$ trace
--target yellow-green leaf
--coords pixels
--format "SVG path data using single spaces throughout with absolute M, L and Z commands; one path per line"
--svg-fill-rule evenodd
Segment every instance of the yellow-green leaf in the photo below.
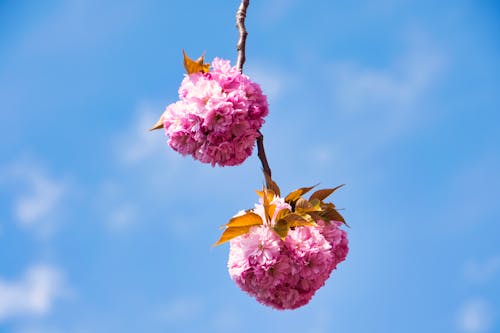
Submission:
M 322 189 L 315 192 L 311 195 L 309 200 L 312 201 L 313 199 L 317 199 L 321 201 L 322 201 L 338 189 L 344 186 L 346 184 L 342 184 L 334 188 Z
M 303 209 L 312 208 L 312 206 L 307 199 L 306 199 L 302 197 L 296 201 L 295 208 L 298 209 L 298 208 Z
M 287 215 L 291 213 L 291 212 L 288 208 L 284 208 L 282 209 L 277 213 L 276 220 L 280 220 L 281 219 Z
M 213 246 L 217 246 L 226 242 L 234 238 L 245 234 L 249 232 L 252 226 L 242 226 L 240 227 L 228 227 L 223 233 L 220 238 Z
M 321 209 L 319 201 L 316 201 L 314 205 L 307 200 L 302 197 L 296 202 L 295 207 L 295 212 L 301 213 L 305 213 L 317 211 L 321 211 Z
M 183 49 L 183 58 L 184 66 L 188 74 L 198 73 L 199 72 L 206 73 L 209 71 L 210 65 L 204 63 L 204 55 L 201 55 L 197 60 L 193 60 L 187 56 L 187 55 Z
M 263 224 L 262 218 L 258 215 L 252 212 L 246 212 L 248 213 L 231 218 L 229 222 L 225 225 L 228 227 L 235 227 L 250 226 L 259 225 Z
M 287 221 L 285 219 L 281 219 L 277 221 L 276 222 L 273 228 L 273 230 L 281 237 L 279 238 L 285 239 L 287 235 L 289 229 L 289 225 Z
M 297 214 L 293 213 L 287 215 L 282 219 L 286 220 L 290 228 L 291 227 L 308 226 L 312 226 L 316 224 L 312 221 L 309 221 L 305 218 Z

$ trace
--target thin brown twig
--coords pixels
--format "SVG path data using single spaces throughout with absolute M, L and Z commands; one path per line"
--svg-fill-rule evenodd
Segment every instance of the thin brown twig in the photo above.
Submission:
M 264 137 L 263 137 L 262 133 L 259 132 L 260 135 L 257 139 L 258 156 L 260 160 L 262 165 L 263 171 L 266 174 L 271 178 L 271 170 L 267 160 L 263 141 Z M 266 178 L 266 183 L 267 181 L 267 176 Z
M 246 40 L 248 33 L 245 26 L 245 21 L 247 9 L 249 5 L 250 0 L 242 0 L 236 14 L 236 25 L 238 29 L 239 33 L 239 39 L 237 45 L 238 56 L 237 61 L 237 67 L 242 74 L 243 70 L 243 66 L 245 62 L 246 58 L 245 51 L 246 53 Z M 263 142 L 264 138 L 261 132 L 259 131 L 260 136 L 257 138 L 257 142 L 258 156 L 261 162 L 264 174 L 266 175 L 266 184 L 268 178 L 271 179 L 271 170 L 268 162 L 266 156 Z M 268 189 L 271 184 L 267 184 Z
M 237 67 L 242 74 L 243 71 L 243 66 L 245 62 L 246 58 L 245 52 L 246 50 L 246 39 L 248 34 L 246 30 L 245 23 L 246 14 L 249 4 L 249 0 L 242 0 L 240 5 L 236 13 L 236 25 L 238 29 L 239 33 L 239 39 L 237 45 L 238 56 L 237 61 Z

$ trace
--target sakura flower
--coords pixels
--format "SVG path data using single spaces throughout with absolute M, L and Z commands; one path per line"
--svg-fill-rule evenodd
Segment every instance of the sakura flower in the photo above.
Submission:
M 259 131 L 264 122 L 264 118 L 268 113 L 268 105 L 266 96 L 262 92 L 260 86 L 241 73 L 226 60 L 215 58 L 212 63 L 212 71 L 186 74 L 179 89 L 179 101 L 169 105 L 162 116 L 163 126 L 168 137 L 168 144 L 175 150 L 183 155 L 189 155 L 198 160 L 212 165 L 231 166 L 240 164 L 251 154 L 256 140 L 260 135 Z
M 269 205 L 275 205 L 274 215 L 269 222 L 265 216 L 266 210 L 262 203 L 257 204 L 252 212 L 262 219 L 261 225 L 251 227 L 248 233 L 231 239 L 228 266 L 230 276 L 240 288 L 261 303 L 279 310 L 288 309 L 295 309 L 308 303 L 318 289 L 322 287 L 336 266 L 345 259 L 348 251 L 347 233 L 340 228 L 341 223 L 333 221 L 326 222 L 321 220 L 315 225 L 309 226 L 302 226 L 291 228 L 284 239 L 280 238 L 273 229 L 276 217 L 280 210 L 292 208 L 283 198 L 275 197 Z

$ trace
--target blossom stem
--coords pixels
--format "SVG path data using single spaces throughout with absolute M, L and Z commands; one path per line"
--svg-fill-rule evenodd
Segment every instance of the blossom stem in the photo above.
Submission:
M 259 130 L 260 135 L 257 139 L 258 156 L 260 160 L 262 165 L 263 171 L 266 174 L 271 178 L 271 170 L 269 164 L 267 160 L 263 141 L 264 138 L 262 134 Z M 270 184 L 267 184 L 268 189 L 270 186 Z M 266 178 L 266 183 L 267 181 L 267 176 Z
M 236 14 L 236 25 L 238 29 L 239 33 L 239 39 L 237 45 L 238 56 L 237 61 L 237 67 L 242 74 L 243 70 L 243 66 L 245 62 L 246 58 L 245 52 L 246 50 L 246 39 L 248 34 L 246 30 L 245 23 L 246 14 L 249 4 L 250 0 L 242 0 Z
M 236 25 L 239 32 L 239 39 L 237 45 L 238 56 L 237 61 L 237 67 L 240 72 L 243 73 L 243 66 L 245 62 L 246 58 L 245 51 L 246 53 L 246 40 L 248 33 L 245 26 L 245 21 L 247 9 L 249 5 L 250 0 L 242 0 L 236 14 Z M 264 138 L 261 132 L 259 131 L 260 136 L 257 138 L 257 142 L 258 156 L 261 162 L 263 171 L 266 176 L 266 183 L 268 178 L 271 179 L 271 170 L 269 164 L 267 160 L 263 142 Z M 270 183 L 266 185 L 269 187 Z

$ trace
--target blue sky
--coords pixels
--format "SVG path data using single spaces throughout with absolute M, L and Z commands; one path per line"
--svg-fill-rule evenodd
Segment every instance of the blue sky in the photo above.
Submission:
M 0 1 L 0 229 L 0 332 L 29 333 L 173 332 L 307 332 L 456 332 L 475 333 L 500 331 L 500 205 L 498 198 L 500 159 L 500 7 L 493 1 L 315 1 L 283 0 L 251 1 L 247 21 L 248 36 L 245 72 L 261 84 L 270 101 L 270 113 L 263 128 L 267 153 L 276 180 L 285 191 L 320 182 L 325 187 L 348 184 L 332 198 L 349 222 L 350 254 L 308 305 L 298 310 L 281 312 L 264 307 L 235 287 L 226 270 L 228 246 L 210 247 L 219 237 L 219 227 L 240 209 L 251 207 L 256 199 L 254 190 L 262 186 L 259 161 L 254 155 L 239 167 L 213 168 L 171 152 L 162 133 L 145 131 L 174 100 L 183 74 L 181 49 L 195 56 L 206 50 L 207 60 L 217 56 L 236 61 L 234 16 L 239 1 L 124 1 L 71 0 L 65 1 Z

